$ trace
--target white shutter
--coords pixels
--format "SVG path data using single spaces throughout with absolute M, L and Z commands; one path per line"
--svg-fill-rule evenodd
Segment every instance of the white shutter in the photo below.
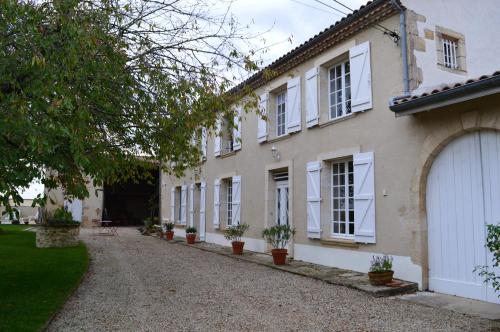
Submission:
M 366 111 L 372 108 L 372 95 L 370 53 L 370 44 L 368 41 L 350 49 L 349 53 L 351 84 L 351 104 L 352 112 Z
M 202 156 L 203 160 L 206 160 L 207 154 L 207 130 L 204 126 L 202 129 L 201 136 L 201 148 Z
M 184 225 L 186 224 L 187 200 L 187 186 L 185 185 L 184 184 L 181 188 L 181 200 L 180 204 L 181 210 L 180 224 Z
M 206 221 L 206 182 L 201 182 L 200 189 L 200 202 L 199 229 L 199 236 L 201 241 L 205 241 L 205 235 L 206 229 L 205 231 Z
M 318 89 L 318 78 L 319 68 L 315 67 L 307 71 L 305 75 L 306 109 L 306 124 L 307 128 L 317 125 L 319 121 Z
M 315 161 L 307 163 L 307 237 L 315 239 L 319 239 L 321 235 L 321 217 L 320 213 L 321 195 L 320 191 L 321 187 L 320 184 L 320 177 L 321 165 L 319 161 Z
M 241 216 L 241 182 L 241 176 L 233 176 L 232 179 L 232 225 L 238 225 L 240 224 Z
M 170 202 L 171 210 L 171 222 L 175 223 L 175 195 L 176 191 L 174 186 L 172 189 L 171 187 L 171 195 L 170 199 L 171 203 Z
M 375 230 L 375 194 L 374 171 L 374 156 L 373 152 L 355 154 L 353 158 L 354 174 L 354 207 L 355 229 L 355 238 L 356 242 L 367 243 L 376 243 Z
M 234 117 L 234 123 L 235 127 L 233 129 L 233 149 L 234 151 L 242 149 L 241 148 L 241 131 L 242 127 L 241 116 L 242 111 L 241 107 L 236 108 L 236 113 Z
M 213 225 L 215 229 L 218 229 L 220 224 L 220 179 L 215 179 L 214 182 L 214 198 L 213 219 Z
M 221 130 L 221 120 L 219 119 L 216 120 L 215 128 L 214 145 L 214 155 L 216 156 L 220 156 L 221 152 L 221 138 L 220 134 Z
M 188 199 L 189 207 L 189 226 L 193 227 L 194 225 L 194 184 L 191 184 L 189 188 L 189 201 Z
M 287 125 L 288 133 L 296 132 L 301 130 L 301 95 L 300 76 L 299 76 L 292 79 L 287 82 L 287 96 L 286 113 Z
M 267 128 L 267 119 L 264 119 L 260 116 L 258 116 L 258 129 L 257 138 L 258 142 L 263 142 L 267 140 L 268 133 Z M 268 93 L 265 93 L 260 96 L 259 108 L 262 115 L 267 116 L 268 114 L 267 110 L 268 106 Z

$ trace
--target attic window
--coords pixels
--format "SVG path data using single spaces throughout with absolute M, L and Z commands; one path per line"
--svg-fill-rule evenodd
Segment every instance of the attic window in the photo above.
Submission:
M 460 74 L 466 73 L 466 59 L 465 36 L 455 31 L 442 27 L 436 26 L 436 39 L 437 61 L 438 67 L 442 70 Z
M 450 38 L 446 36 L 443 36 L 443 47 L 444 65 L 445 67 L 453 69 L 458 69 L 458 61 L 457 57 L 458 49 L 457 40 L 455 39 Z

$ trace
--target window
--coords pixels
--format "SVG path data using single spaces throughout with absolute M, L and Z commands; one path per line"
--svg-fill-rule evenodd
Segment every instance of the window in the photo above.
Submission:
M 457 40 L 450 38 L 446 36 L 443 36 L 443 50 L 444 62 L 443 62 L 445 67 L 453 69 L 458 69 L 457 48 Z
M 234 151 L 233 127 L 233 122 L 226 118 L 224 118 L 222 123 L 221 136 L 221 144 L 222 154 L 225 154 L 230 153 Z
M 444 27 L 436 26 L 435 35 L 437 58 L 437 63 L 439 68 L 446 71 L 450 71 L 456 73 L 465 72 L 467 71 L 466 64 L 466 59 L 465 36 L 458 32 Z
M 345 62 L 341 63 L 334 66 L 329 69 L 329 106 L 330 120 L 344 116 L 351 113 L 351 94 L 350 85 L 351 87 L 350 78 L 350 67 L 349 60 Z
M 276 136 L 282 136 L 286 134 L 287 133 L 286 128 L 286 101 L 287 95 L 286 91 L 284 91 L 276 96 Z
M 227 181 L 227 188 L 226 192 L 227 202 L 227 225 L 230 226 L 232 225 L 233 218 L 232 213 L 232 193 L 233 195 L 232 189 L 233 189 L 232 185 L 232 181 L 233 180 L 229 179 Z
M 353 197 L 354 191 L 354 186 L 353 161 L 332 162 L 331 196 L 331 205 L 332 209 L 331 213 L 332 221 L 332 235 L 335 237 L 339 237 L 350 238 L 354 236 L 354 201 Z

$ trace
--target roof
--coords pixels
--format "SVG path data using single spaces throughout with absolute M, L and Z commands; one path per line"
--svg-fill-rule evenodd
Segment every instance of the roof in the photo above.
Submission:
M 393 112 L 404 114 L 410 114 L 423 111 L 427 111 L 459 102 L 475 99 L 500 92 L 500 70 L 490 75 L 483 75 L 477 78 L 468 80 L 464 82 L 443 85 L 423 93 L 406 97 L 394 99 L 391 103 L 390 108 Z
M 359 8 L 308 40 L 279 58 L 232 89 L 231 92 L 237 92 L 248 86 L 254 90 L 270 80 L 263 75 L 267 69 L 278 75 L 280 75 L 306 61 L 314 56 L 343 41 L 362 30 L 378 22 L 387 17 L 394 15 L 398 12 L 391 0 L 373 0 L 364 5 Z M 399 0 L 394 0 L 398 5 L 404 8 Z

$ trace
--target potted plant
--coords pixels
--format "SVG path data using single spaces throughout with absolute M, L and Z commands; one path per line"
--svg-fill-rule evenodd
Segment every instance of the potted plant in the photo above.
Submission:
M 197 231 L 195 227 L 187 227 L 186 230 L 186 239 L 188 244 L 193 244 L 195 243 L 196 235 Z
M 289 225 L 278 225 L 265 229 L 264 229 L 262 234 L 264 239 L 274 247 L 271 251 L 273 257 L 273 261 L 275 265 L 284 265 L 286 262 L 287 249 L 285 248 L 288 243 L 292 237 L 295 233 L 295 229 L 291 228 Z
M 386 255 L 381 256 L 373 256 L 373 257 L 370 263 L 370 270 L 368 273 L 370 284 L 375 285 L 373 286 L 385 285 L 391 282 L 393 278 L 394 270 L 393 272 L 392 267 L 393 257 Z
M 170 222 L 167 222 L 163 224 L 164 226 L 166 238 L 167 241 L 173 240 L 174 233 L 173 229 L 174 227 L 174 223 Z
M 241 241 L 241 238 L 245 232 L 249 229 L 249 225 L 244 223 L 243 224 L 239 224 L 228 228 L 228 229 L 224 230 L 224 237 L 229 241 L 231 241 L 232 245 L 233 254 L 236 255 L 242 255 L 243 252 L 244 242 Z

